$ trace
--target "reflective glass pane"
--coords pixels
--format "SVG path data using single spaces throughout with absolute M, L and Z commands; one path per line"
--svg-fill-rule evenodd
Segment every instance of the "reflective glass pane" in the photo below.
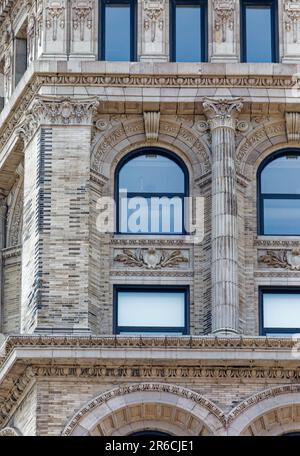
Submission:
M 264 327 L 271 328 L 300 328 L 300 294 L 293 294 L 291 293 L 287 294 L 275 293 L 273 294 L 269 293 L 265 293 L 263 297 Z
M 201 48 L 201 40 L 202 36 L 201 25 L 201 6 L 197 5 L 176 5 L 176 15 L 175 20 L 176 24 L 175 28 L 176 40 L 176 51 L 175 60 L 183 62 L 198 62 L 202 61 Z
M 175 293 L 161 292 L 132 292 L 120 291 L 118 294 L 118 326 L 142 327 L 183 327 L 185 324 L 185 294 L 182 292 Z
M 173 160 L 163 156 L 154 154 L 149 154 L 145 155 L 141 155 L 127 162 L 120 171 L 119 176 L 119 188 L 128 190 L 126 192 L 143 193 L 184 193 L 184 173 L 180 166 L 176 164 Z
M 300 194 L 300 156 L 286 155 L 272 161 L 266 165 L 261 174 L 261 189 L 262 193 L 281 194 Z
M 272 62 L 272 30 L 271 26 L 272 16 L 272 11 L 271 6 L 260 6 L 255 5 L 251 6 L 246 6 L 246 62 Z
M 118 4 L 105 5 L 105 60 L 116 61 L 131 61 L 131 53 L 130 32 L 131 28 L 130 11 L 130 5 Z
M 138 197 L 126 198 L 120 198 L 120 208 L 119 231 L 122 233 L 137 233 L 141 234 L 145 233 L 159 233 L 163 234 L 182 233 L 183 229 L 183 200 L 179 197 L 171 197 L 173 198 L 163 197 L 160 198 L 154 197 L 149 198 L 137 196 Z
M 287 235 L 300 235 L 300 199 L 264 199 L 264 235 L 278 235 L 282 234 Z

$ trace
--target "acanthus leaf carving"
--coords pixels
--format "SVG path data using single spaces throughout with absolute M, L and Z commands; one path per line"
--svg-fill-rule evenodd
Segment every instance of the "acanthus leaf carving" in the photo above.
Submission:
M 123 249 L 122 253 L 117 255 L 114 259 L 115 262 L 119 262 L 127 266 L 132 267 L 136 267 L 140 268 L 144 267 L 148 269 L 155 269 L 172 268 L 177 266 L 183 263 L 187 263 L 189 262 L 188 258 L 184 256 L 180 250 L 176 250 L 171 252 L 172 253 L 167 253 L 162 250 L 158 250 L 150 247 L 149 249 L 137 249 L 133 251 L 129 249 Z

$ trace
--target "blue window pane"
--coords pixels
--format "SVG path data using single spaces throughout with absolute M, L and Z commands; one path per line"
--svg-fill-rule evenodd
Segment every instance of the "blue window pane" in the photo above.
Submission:
M 172 160 L 164 156 L 153 154 L 142 155 L 132 159 L 124 165 L 119 174 L 119 188 L 128 190 L 126 192 L 145 193 L 184 193 L 184 174 L 181 168 Z
M 282 234 L 287 235 L 300 235 L 300 199 L 264 199 L 264 235 L 278 235 Z
M 130 198 L 122 198 L 122 195 L 120 198 L 120 208 L 119 212 L 120 216 L 119 223 L 119 228 L 121 233 L 141 234 L 153 233 L 168 234 L 183 233 L 183 199 L 175 196 L 171 198 L 165 197 L 160 198 L 152 197 L 143 197 L 137 196 Z
M 272 62 L 272 10 L 271 6 L 256 6 L 246 6 L 246 60 L 248 62 Z
M 263 170 L 261 174 L 261 189 L 262 193 L 275 194 L 295 194 L 300 195 L 300 155 L 285 155 L 270 162 Z
M 112 61 L 131 61 L 131 22 L 130 5 L 119 4 L 105 5 L 105 59 Z
M 198 62 L 202 61 L 201 48 L 201 38 L 202 34 L 201 27 L 201 6 L 197 5 L 189 5 L 185 6 L 181 5 L 176 5 L 176 55 L 175 57 L 176 61 L 189 62 Z

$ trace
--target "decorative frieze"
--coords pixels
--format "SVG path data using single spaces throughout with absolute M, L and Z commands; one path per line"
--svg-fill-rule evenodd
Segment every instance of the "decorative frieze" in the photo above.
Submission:
M 189 262 L 189 259 L 179 250 L 170 251 L 162 250 L 158 250 L 155 248 L 151 247 L 148 249 L 138 249 L 134 250 L 127 249 L 123 249 L 122 253 L 118 253 L 114 258 L 114 261 L 130 267 L 137 268 L 156 269 L 173 268 Z

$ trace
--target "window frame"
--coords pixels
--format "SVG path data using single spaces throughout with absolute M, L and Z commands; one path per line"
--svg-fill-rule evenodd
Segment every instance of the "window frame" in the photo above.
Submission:
M 99 11 L 98 39 L 98 59 L 101 61 L 111 61 L 106 59 L 105 52 L 105 10 L 107 5 L 116 4 L 122 4 L 130 6 L 130 10 L 131 24 L 133 24 L 130 30 L 130 62 L 135 62 L 137 59 L 137 0 L 100 0 Z
M 115 197 L 116 213 L 115 234 L 119 235 L 152 236 L 179 236 L 186 235 L 185 224 L 186 214 L 187 210 L 185 204 L 185 198 L 189 196 L 189 172 L 183 160 L 175 153 L 158 147 L 144 147 L 128 153 L 121 159 L 116 168 L 115 173 Z M 184 189 L 182 211 L 182 233 L 154 233 L 150 232 L 144 233 L 133 233 L 127 232 L 125 233 L 120 231 L 120 215 L 119 192 L 119 177 L 121 169 L 126 165 L 126 163 L 139 156 L 149 153 L 163 156 L 175 162 L 180 167 L 184 174 Z M 165 193 L 133 193 L 129 192 L 126 197 L 140 196 L 145 198 L 150 195 L 156 197 L 166 196 Z M 171 198 L 176 197 L 183 194 L 175 193 L 167 194 Z
M 300 287 L 293 287 L 271 286 L 260 286 L 259 289 L 259 329 L 260 335 L 265 336 L 268 334 L 281 334 L 286 335 L 300 333 L 300 328 L 288 328 L 264 327 L 264 294 L 300 294 Z
M 278 4 L 277 0 L 240 0 L 240 43 L 241 63 L 255 63 L 259 64 L 268 63 L 279 63 L 279 33 L 278 8 Z M 246 27 L 246 7 L 252 5 L 271 6 L 271 38 L 272 54 L 272 58 L 270 62 L 252 62 L 247 60 L 247 50 Z
M 279 150 L 273 153 L 264 160 L 260 165 L 257 172 L 257 222 L 257 234 L 263 236 L 295 236 L 299 237 L 300 234 L 264 234 L 264 221 L 265 217 L 264 210 L 264 199 L 277 199 L 281 200 L 288 199 L 300 199 L 300 195 L 294 194 L 286 194 L 288 193 L 280 194 L 265 194 L 261 192 L 262 184 L 262 173 L 265 168 L 269 164 L 273 161 L 281 157 L 286 155 L 299 156 L 300 160 L 300 148 L 287 148 Z
M 201 58 L 200 63 L 208 61 L 208 0 L 170 0 L 169 12 L 170 20 L 170 62 L 187 63 L 190 62 L 182 62 L 176 60 L 176 5 L 200 5 L 203 9 L 201 16 L 201 31 L 202 29 L 201 38 Z M 199 63 L 194 61 L 190 63 Z
M 160 333 L 162 332 L 171 334 L 176 333 L 182 333 L 182 335 L 188 335 L 190 323 L 189 319 L 190 309 L 190 291 L 188 285 L 140 285 L 142 284 L 134 285 L 117 284 L 113 286 L 113 334 L 118 335 L 121 333 Z M 135 326 L 118 326 L 118 294 L 120 291 L 133 292 L 148 292 L 171 293 L 169 292 L 178 293 L 184 293 L 184 313 L 185 325 L 182 327 L 157 327 L 143 326 L 139 327 Z

